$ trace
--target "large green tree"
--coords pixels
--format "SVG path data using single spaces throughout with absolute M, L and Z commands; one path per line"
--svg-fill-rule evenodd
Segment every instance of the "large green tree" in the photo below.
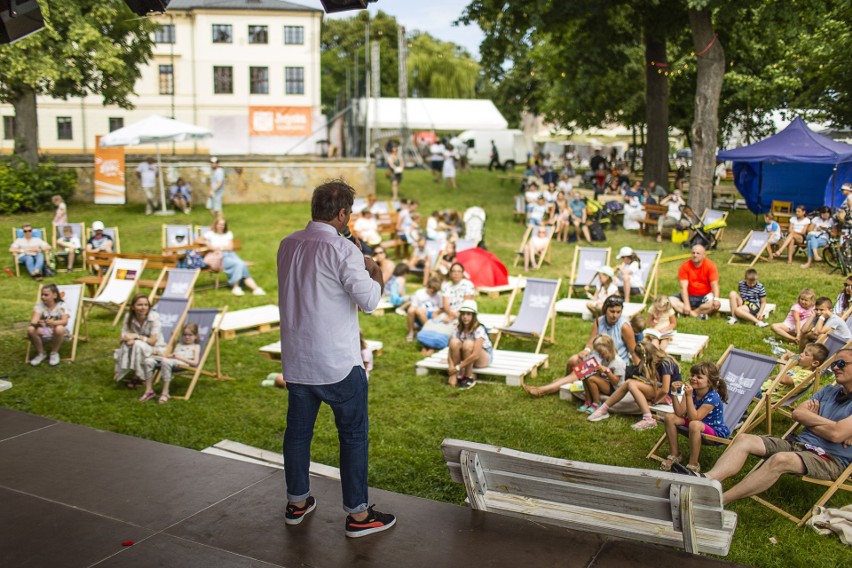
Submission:
M 133 14 L 122 0 L 38 0 L 45 18 L 45 28 L 15 43 L 0 46 L 0 101 L 13 104 L 15 111 L 15 154 L 32 165 L 38 160 L 38 131 L 36 95 L 47 95 L 62 99 L 92 95 L 102 96 L 105 104 L 114 104 L 128 109 L 131 105 L 129 99 L 140 73 L 139 67 L 149 60 L 152 52 L 152 33 L 157 24 Z

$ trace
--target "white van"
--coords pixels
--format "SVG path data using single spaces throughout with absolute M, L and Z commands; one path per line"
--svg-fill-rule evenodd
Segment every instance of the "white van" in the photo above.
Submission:
M 468 148 L 468 160 L 471 166 L 488 166 L 491 160 L 491 145 L 492 139 L 497 147 L 500 162 L 503 167 L 510 170 L 516 165 L 525 165 L 529 154 L 532 150 L 521 131 L 516 129 L 505 129 L 501 130 L 467 130 L 457 136 Z

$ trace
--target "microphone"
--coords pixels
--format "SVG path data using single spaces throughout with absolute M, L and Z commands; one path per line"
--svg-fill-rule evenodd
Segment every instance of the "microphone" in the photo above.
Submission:
M 360 242 L 351 232 L 350 227 L 346 226 L 341 234 L 345 238 L 351 242 L 360 250 L 362 250 Z

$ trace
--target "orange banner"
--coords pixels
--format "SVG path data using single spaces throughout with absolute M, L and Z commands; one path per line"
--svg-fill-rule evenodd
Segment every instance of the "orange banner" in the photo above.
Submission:
M 100 147 L 99 143 L 101 136 L 96 136 L 94 187 L 94 204 L 126 204 L 125 167 L 125 153 L 123 147 Z
M 269 107 L 251 106 L 249 110 L 249 136 L 307 136 L 311 134 L 311 107 Z

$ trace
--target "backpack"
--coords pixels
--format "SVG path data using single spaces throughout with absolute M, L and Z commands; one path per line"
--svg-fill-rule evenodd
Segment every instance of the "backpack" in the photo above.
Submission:
M 599 221 L 595 219 L 589 227 L 589 230 L 592 241 L 606 241 L 606 236 L 602 227 Z
M 186 252 L 184 260 L 185 268 L 194 269 L 202 269 L 206 268 L 203 258 L 199 252 L 193 249 L 191 249 Z

